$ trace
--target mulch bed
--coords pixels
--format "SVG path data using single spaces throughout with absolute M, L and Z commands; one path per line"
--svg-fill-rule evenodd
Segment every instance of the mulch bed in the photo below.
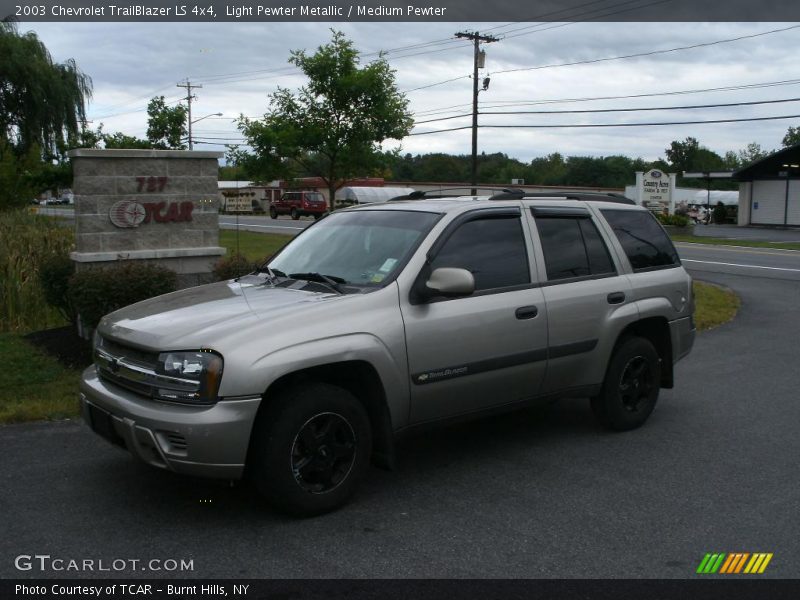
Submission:
M 33 332 L 24 336 L 25 339 L 46 353 L 54 357 L 64 366 L 71 369 L 83 368 L 92 363 L 92 349 L 90 341 L 80 338 L 72 325 L 64 327 Z

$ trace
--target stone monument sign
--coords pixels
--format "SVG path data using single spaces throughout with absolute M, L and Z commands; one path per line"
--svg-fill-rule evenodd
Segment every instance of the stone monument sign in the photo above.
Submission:
M 209 281 L 213 265 L 226 251 L 219 246 L 218 212 L 220 195 L 218 189 L 218 160 L 223 153 L 194 151 L 117 150 L 79 149 L 68 152 L 74 168 L 73 190 L 75 195 L 76 249 L 71 255 L 78 269 L 107 265 L 120 260 L 143 260 L 167 267 L 177 272 L 180 286 L 187 287 Z

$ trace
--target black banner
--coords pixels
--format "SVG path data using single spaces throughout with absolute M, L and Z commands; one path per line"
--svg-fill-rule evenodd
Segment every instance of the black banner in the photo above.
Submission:
M 716 21 L 739 22 L 752 21 L 787 22 L 800 21 L 800 4 L 794 0 L 729 0 L 722 2 L 711 0 L 514 0 L 385 0 L 222 0 L 158 0 L 138 3 L 134 0 L 0 0 L 0 17 L 32 22 L 54 21 L 59 22 L 273 22 L 299 21 L 320 22 L 370 22 L 393 21 L 420 22 L 497 22 L 505 21 L 568 22 L 667 22 Z
M 185 600 L 223 598 L 240 598 L 250 600 L 439 600 L 511 600 L 515 599 L 536 600 L 552 599 L 617 600 L 625 598 L 714 600 L 794 600 L 800 596 L 800 580 L 748 580 L 715 577 L 707 579 L 683 580 L 378 580 L 193 580 L 177 579 L 172 581 L 123 579 L 119 580 L 1 580 L 0 597 L 5 600 L 29 598 L 33 599 L 72 600 L 80 598 L 110 599 L 133 598 L 153 600 Z

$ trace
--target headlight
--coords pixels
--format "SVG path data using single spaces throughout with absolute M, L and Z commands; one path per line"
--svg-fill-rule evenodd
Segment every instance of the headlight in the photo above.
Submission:
M 212 403 L 216 400 L 223 369 L 223 361 L 221 356 L 211 351 L 199 352 L 169 352 L 158 354 L 157 374 L 165 376 L 160 378 L 161 383 L 156 390 L 155 397 L 164 400 L 183 402 Z

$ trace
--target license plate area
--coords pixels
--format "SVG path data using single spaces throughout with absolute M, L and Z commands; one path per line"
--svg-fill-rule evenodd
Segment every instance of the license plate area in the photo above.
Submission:
M 119 436 L 114 427 L 113 418 L 110 413 L 89 403 L 88 406 L 88 411 L 91 429 L 96 433 L 110 442 L 124 448 L 125 446 L 124 440 Z

